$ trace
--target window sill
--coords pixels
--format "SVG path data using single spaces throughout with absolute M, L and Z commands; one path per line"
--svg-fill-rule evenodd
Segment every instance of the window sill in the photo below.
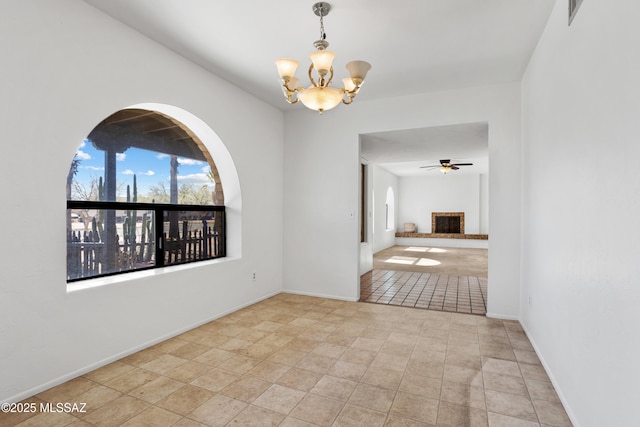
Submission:
M 67 283 L 67 293 L 73 293 L 79 291 L 110 285 L 126 282 L 130 282 L 135 280 L 152 277 L 164 274 L 193 269 L 233 261 L 240 258 L 227 257 L 178 265 L 164 267 L 139 271 L 128 272 L 116 275 L 92 279 L 69 283 Z

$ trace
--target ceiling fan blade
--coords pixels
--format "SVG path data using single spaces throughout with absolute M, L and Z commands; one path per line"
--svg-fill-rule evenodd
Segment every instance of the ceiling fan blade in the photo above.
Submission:
M 452 165 L 449 167 L 453 170 L 457 170 L 459 169 L 456 165 Z
M 469 166 L 474 164 L 472 163 L 453 163 L 455 164 L 451 164 L 451 166 Z
M 422 166 L 419 168 L 432 168 L 441 167 L 441 165 L 433 165 L 429 166 Z

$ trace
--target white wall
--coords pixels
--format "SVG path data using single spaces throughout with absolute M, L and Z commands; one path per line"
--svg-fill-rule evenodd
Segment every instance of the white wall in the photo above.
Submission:
M 341 105 L 321 116 L 303 107 L 285 114 L 284 181 L 284 285 L 286 290 L 306 294 L 331 296 L 354 300 L 358 298 L 360 237 L 357 212 L 359 208 L 359 134 L 366 133 L 464 123 L 489 122 L 489 186 L 492 199 L 490 209 L 491 249 L 489 256 L 489 313 L 493 316 L 517 318 L 519 307 L 520 249 L 520 84 L 508 84 L 495 86 L 465 89 L 372 101 L 366 101 L 366 91 L 350 106 Z M 375 63 L 368 80 L 375 82 Z M 386 195 L 375 193 L 376 202 Z
M 571 26 L 567 26 L 566 2 L 558 1 L 527 70 L 522 83 L 523 103 L 523 244 L 521 320 L 553 379 L 575 426 L 638 426 L 640 363 L 640 323 L 637 312 L 640 305 L 640 268 L 638 244 L 640 240 L 640 189 L 638 125 L 640 114 L 640 56 L 639 3 L 630 1 L 602 2 L 585 0 Z
M 20 399 L 133 351 L 281 290 L 282 284 L 282 206 L 283 114 L 115 21 L 85 3 L 77 0 L 37 1 L 4 0 L 0 4 L 0 80 L 3 165 L 0 169 L 4 203 L 0 213 L 3 240 L 0 288 L 0 401 Z M 65 184 L 70 163 L 81 140 L 104 118 L 123 107 L 146 102 L 174 105 L 187 110 L 207 123 L 225 144 L 235 162 L 242 192 L 242 204 L 238 203 L 230 221 L 235 259 L 161 271 L 133 280 L 71 293 L 66 293 Z M 251 282 L 251 272 L 257 273 L 257 281 Z
M 399 207 L 398 224 L 401 229 L 404 223 L 415 223 L 418 233 L 432 233 L 432 212 L 464 212 L 465 234 L 480 234 L 480 210 L 481 204 L 480 175 L 451 173 L 445 175 L 439 172 L 429 176 L 421 176 L 399 177 Z
M 490 204 L 489 199 L 489 180 L 487 174 L 480 174 L 479 179 L 479 197 L 480 201 L 479 214 L 479 234 L 489 234 L 489 208 Z
M 395 236 L 396 230 L 402 225 L 398 222 L 399 204 L 399 196 L 398 177 L 377 165 L 373 164 L 369 166 L 372 168 L 373 182 L 373 189 L 375 196 L 373 231 L 373 254 L 386 248 L 393 246 L 395 243 Z M 392 189 L 394 196 L 394 207 L 395 217 L 393 229 L 386 229 L 386 199 L 388 188 Z

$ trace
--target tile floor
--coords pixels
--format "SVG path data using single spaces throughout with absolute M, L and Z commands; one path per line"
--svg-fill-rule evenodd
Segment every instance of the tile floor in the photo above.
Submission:
M 486 314 L 487 287 L 487 277 L 463 276 L 443 274 L 402 271 L 382 270 L 374 270 L 361 276 L 361 282 L 360 301 L 428 309 L 463 313 Z
M 87 413 L 0 415 L 0 426 L 223 426 L 527 426 L 571 426 L 550 382 L 518 322 L 497 320 L 479 316 L 385 305 L 356 303 L 286 294 L 280 294 L 132 355 L 32 397 L 24 402 L 86 402 Z

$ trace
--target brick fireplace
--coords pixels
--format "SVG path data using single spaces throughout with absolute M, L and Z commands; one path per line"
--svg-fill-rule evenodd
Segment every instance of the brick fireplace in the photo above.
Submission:
M 432 212 L 432 233 L 437 234 L 465 234 L 464 227 L 464 212 Z

